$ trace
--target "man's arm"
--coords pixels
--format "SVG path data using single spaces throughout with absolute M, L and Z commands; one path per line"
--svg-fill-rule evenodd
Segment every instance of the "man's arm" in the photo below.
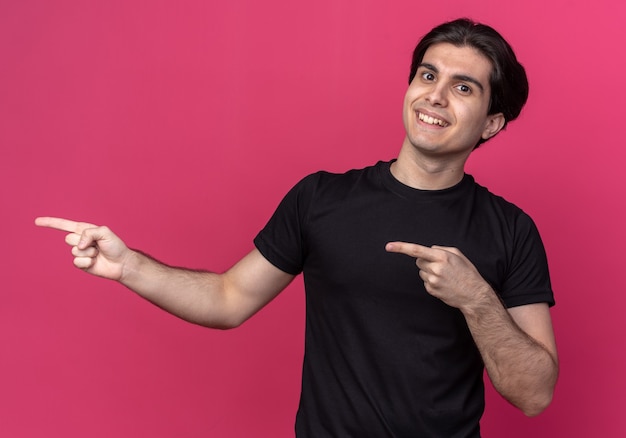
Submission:
M 544 303 L 521 306 L 507 310 L 493 290 L 481 276 L 473 265 L 458 249 L 438 246 L 431 247 L 401 242 L 392 242 L 386 246 L 387 251 L 402 253 L 416 258 L 416 263 L 427 292 L 448 304 L 461 310 L 483 359 L 485 366 L 494 386 L 502 396 L 529 416 L 538 415 L 550 404 L 558 375 L 558 356 L 548 306 Z
M 122 240 L 106 227 L 58 218 L 41 217 L 36 219 L 36 225 L 69 232 L 65 240 L 71 246 L 75 265 L 88 273 L 120 282 L 144 298 L 167 311 L 187 321 L 209 327 L 222 329 L 237 327 L 268 303 L 290 283 L 294 276 L 281 271 L 266 260 L 256 249 L 252 251 L 226 272 L 221 274 L 176 268 L 165 265 L 140 252 L 128 248 Z
M 482 298 L 478 299 L 476 305 L 462 311 L 485 364 L 487 372 L 494 386 L 502 396 L 529 416 L 538 415 L 550 404 L 558 375 L 558 358 L 548 305 L 543 303 L 520 306 L 506 310 L 493 290 L 489 289 Z

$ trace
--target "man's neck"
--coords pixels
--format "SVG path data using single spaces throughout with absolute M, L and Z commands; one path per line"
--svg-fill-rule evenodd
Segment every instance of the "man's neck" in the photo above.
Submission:
M 403 146 L 397 160 L 391 164 L 391 173 L 400 182 L 410 187 L 423 190 L 439 190 L 448 188 L 457 184 L 463 179 L 464 173 L 464 165 L 468 157 L 452 159 L 433 156 L 426 156 L 415 152 Z

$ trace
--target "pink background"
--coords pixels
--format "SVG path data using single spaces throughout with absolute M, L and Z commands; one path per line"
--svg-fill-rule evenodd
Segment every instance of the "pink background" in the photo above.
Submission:
M 341 171 L 395 157 L 402 141 L 401 107 L 412 49 L 421 35 L 442 21 L 465 15 L 491 24 L 510 40 L 530 76 L 531 96 L 522 117 L 471 157 L 469 169 L 479 181 L 532 214 L 545 240 L 558 304 L 552 311 L 563 368 L 553 404 L 540 418 L 527 419 L 489 389 L 483 427 L 484 437 L 621 437 L 626 436 L 624 318 L 625 175 L 624 104 L 626 97 L 624 51 L 626 15 L 620 1 L 578 1 L 364 1 L 154 1 L 4 0 L 0 4 L 0 180 L 2 237 L 0 311 L 0 435 L 8 437 L 292 437 L 303 348 L 303 291 L 300 279 L 240 329 L 222 333 L 187 324 L 147 304 L 117 284 L 85 275 L 73 268 L 62 233 L 33 227 L 35 215 L 57 215 L 109 225 L 129 243 L 171 264 L 222 271 L 252 248 L 252 240 L 286 191 L 302 176 L 319 169 Z

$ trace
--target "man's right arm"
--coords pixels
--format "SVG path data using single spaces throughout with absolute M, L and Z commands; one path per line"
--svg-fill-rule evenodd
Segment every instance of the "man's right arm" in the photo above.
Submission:
M 167 266 L 138 251 L 132 250 L 107 227 L 57 218 L 42 217 L 35 220 L 37 225 L 69 232 L 65 240 L 71 246 L 75 265 L 88 273 L 118 281 L 159 307 L 187 321 L 204 326 L 223 329 L 236 327 L 245 321 L 270 301 L 291 282 L 294 276 L 281 271 L 265 259 L 257 249 L 253 250 L 230 269 L 222 274 L 184 269 Z

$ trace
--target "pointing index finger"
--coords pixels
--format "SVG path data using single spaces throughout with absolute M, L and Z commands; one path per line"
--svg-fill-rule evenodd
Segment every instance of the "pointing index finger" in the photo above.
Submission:
M 42 227 L 50 228 L 68 232 L 80 234 L 86 229 L 98 227 L 96 225 L 88 223 L 82 222 L 78 222 L 66 219 L 53 217 L 39 217 L 35 219 L 35 225 Z
M 427 260 L 433 260 L 434 255 L 432 249 L 426 246 L 421 245 L 413 243 L 395 241 L 397 242 L 388 242 L 385 247 L 386 251 L 394 253 L 399 253 L 404 254 L 411 257 L 424 259 Z

